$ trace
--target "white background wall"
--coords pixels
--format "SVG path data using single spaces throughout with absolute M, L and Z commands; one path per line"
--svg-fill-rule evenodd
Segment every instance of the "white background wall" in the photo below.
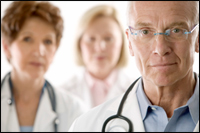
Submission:
M 47 80 L 48 80 L 54 85 L 60 85 L 74 73 L 77 67 L 74 61 L 73 50 L 73 46 L 75 33 L 77 29 L 76 27 L 77 27 L 80 17 L 82 16 L 85 11 L 94 6 L 100 4 L 108 4 L 112 5 L 118 9 L 120 14 L 123 21 L 124 29 L 127 27 L 126 24 L 126 10 L 127 2 L 125 1 L 93 1 L 82 2 L 78 1 L 72 2 L 71 0 L 70 2 L 66 1 L 51 1 L 54 5 L 60 8 L 62 17 L 63 17 L 64 21 L 64 29 L 63 36 L 59 49 L 58 49 L 53 62 L 46 74 L 45 76 Z M 132 74 L 132 77 L 137 77 L 141 75 L 135 65 L 135 62 L 134 57 L 129 56 L 129 64 L 127 67 L 126 71 L 129 75 Z M 1 79 L 4 77 L 7 72 L 11 70 L 11 67 L 7 61 L 5 56 L 1 44 Z M 12 1 L 1 1 L 1 18 L 4 14 L 4 11 Z M 199 73 L 199 54 L 196 53 L 195 56 L 194 71 L 198 73 Z

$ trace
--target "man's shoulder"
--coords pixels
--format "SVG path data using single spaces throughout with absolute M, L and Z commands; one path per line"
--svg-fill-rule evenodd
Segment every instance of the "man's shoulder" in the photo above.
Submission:
M 119 96 L 118 96 L 101 104 L 100 105 L 93 108 L 76 119 L 71 130 L 74 131 L 89 131 L 100 132 L 102 128 L 103 124 L 107 118 L 111 116 L 116 114 L 118 109 L 119 103 L 121 100 L 122 95 L 121 95 Z

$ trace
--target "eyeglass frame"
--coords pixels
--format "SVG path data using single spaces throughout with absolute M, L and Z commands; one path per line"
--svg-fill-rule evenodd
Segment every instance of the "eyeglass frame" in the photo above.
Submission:
M 166 35 L 169 36 L 170 34 L 169 34 L 170 29 L 167 29 L 167 30 L 166 29 L 164 33 L 162 33 L 162 32 L 160 33 L 160 32 L 154 33 L 153 35 Z M 188 32 L 185 32 L 183 34 L 191 34 L 196 29 L 196 27 L 198 27 L 199 26 L 199 24 L 195 24 L 191 31 Z M 129 27 L 129 30 L 131 32 L 131 35 L 138 35 L 138 33 L 135 33 L 133 34 L 133 32 L 131 31 L 131 29 L 134 30 L 138 32 L 138 31 L 141 31 L 141 30 L 136 30 L 136 29 L 134 29 L 133 27 L 130 26 L 128 26 Z M 168 31 L 168 32 L 167 32 Z

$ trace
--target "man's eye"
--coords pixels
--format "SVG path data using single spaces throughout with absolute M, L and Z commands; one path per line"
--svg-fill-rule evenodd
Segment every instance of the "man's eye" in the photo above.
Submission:
M 52 41 L 50 40 L 45 40 L 44 43 L 50 45 L 48 44 L 52 44 Z
M 146 35 L 150 32 L 147 30 L 142 30 L 142 32 L 145 36 Z
M 176 28 L 171 31 L 174 33 L 179 33 L 180 31 L 180 29 Z

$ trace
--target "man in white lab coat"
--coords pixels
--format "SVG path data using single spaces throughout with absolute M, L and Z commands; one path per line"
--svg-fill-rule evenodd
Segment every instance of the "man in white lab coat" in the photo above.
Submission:
M 122 100 L 123 95 L 108 101 L 76 119 L 69 131 L 136 131 L 159 132 L 184 132 L 199 131 L 199 78 L 197 74 L 193 72 L 194 54 L 195 52 L 199 53 L 199 33 L 198 29 L 199 23 L 199 1 L 186 1 L 182 2 L 178 1 L 139 1 L 135 2 L 130 2 L 128 6 L 128 29 L 125 31 L 129 42 L 129 50 L 131 55 L 135 57 L 136 64 L 142 76 L 136 83 L 127 90 L 132 89 L 123 103 Z M 116 118 L 106 121 L 110 116 L 117 114 L 122 116 L 129 120 L 125 120 L 121 118 Z M 121 103 L 123 104 L 121 112 L 118 110 Z M 126 122 L 130 120 L 130 125 Z

